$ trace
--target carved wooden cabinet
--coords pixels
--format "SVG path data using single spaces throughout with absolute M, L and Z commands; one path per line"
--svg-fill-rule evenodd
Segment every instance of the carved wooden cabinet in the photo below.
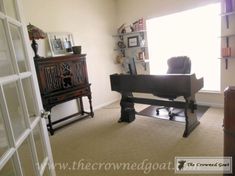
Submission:
M 91 96 L 91 92 L 90 88 L 91 84 L 89 83 L 88 78 L 86 62 L 86 55 L 78 55 L 72 54 L 74 55 L 69 55 L 56 57 L 44 58 L 35 59 L 35 64 L 41 95 L 42 100 L 45 111 L 51 111 L 52 107 L 61 103 L 74 99 L 78 99 L 80 110 L 80 112 L 53 122 L 50 115 L 48 118 L 48 129 L 53 136 L 54 130 L 53 125 L 68 119 L 76 115 L 80 115 L 84 116 L 84 115 L 93 117 L 94 115 L 92 107 Z M 83 102 L 82 97 L 87 96 L 89 101 L 90 107 L 90 112 L 85 112 L 83 106 Z

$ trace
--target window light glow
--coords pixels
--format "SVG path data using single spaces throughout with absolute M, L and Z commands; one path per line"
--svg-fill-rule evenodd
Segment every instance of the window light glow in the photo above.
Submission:
M 220 3 L 218 3 L 209 5 L 178 13 L 156 18 L 148 20 L 147 21 L 148 43 L 149 47 L 150 69 L 150 74 L 165 74 L 167 69 L 167 61 L 170 57 L 177 56 L 186 56 L 190 57 L 192 64 L 191 73 L 196 73 L 197 77 L 204 77 L 204 90 L 220 91 L 220 63 L 219 59 L 220 55 L 221 41 L 219 37 L 221 34 L 221 20 L 219 14 L 221 10 Z

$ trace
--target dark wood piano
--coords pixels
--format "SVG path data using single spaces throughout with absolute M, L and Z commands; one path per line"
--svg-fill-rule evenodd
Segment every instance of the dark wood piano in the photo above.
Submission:
M 135 118 L 135 114 L 134 103 L 157 105 L 169 107 L 173 107 L 181 109 L 184 109 L 185 117 L 185 129 L 183 137 L 187 137 L 196 127 L 199 123 L 195 111 L 197 107 L 195 98 L 195 94 L 203 87 L 203 78 L 197 79 L 195 74 L 185 74 L 155 75 L 130 75 L 118 74 L 110 75 L 111 87 L 112 90 L 121 93 L 122 96 L 120 104 L 121 106 L 121 116 L 118 122 L 132 122 Z M 166 98 L 166 100 L 139 98 L 133 96 L 132 92 L 139 93 L 148 93 L 158 97 L 166 97 L 170 98 L 174 96 L 180 97 L 181 95 L 184 99 L 184 101 L 170 101 Z

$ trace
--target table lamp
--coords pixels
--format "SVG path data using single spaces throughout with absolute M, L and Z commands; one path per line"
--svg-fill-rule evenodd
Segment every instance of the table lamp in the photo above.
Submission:
M 34 59 L 41 58 L 37 53 L 38 51 L 38 45 L 35 40 L 42 39 L 46 38 L 46 36 L 45 32 L 44 32 L 40 29 L 37 27 L 33 25 L 29 24 L 28 26 L 27 24 L 27 28 L 30 40 L 32 40 L 32 42 L 31 46 L 33 50 L 35 55 L 34 58 Z

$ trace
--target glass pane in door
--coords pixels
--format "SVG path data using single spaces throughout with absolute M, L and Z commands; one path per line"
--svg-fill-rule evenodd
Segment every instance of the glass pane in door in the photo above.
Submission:
M 20 72 L 24 72 L 27 71 L 26 66 L 25 58 L 25 54 L 23 44 L 22 38 L 20 30 L 20 28 L 14 25 L 10 24 L 10 28 L 12 39 L 12 40 L 14 47 L 15 52 L 18 66 Z
M 28 139 L 24 141 L 20 147 L 18 151 L 21 163 L 22 171 L 23 169 L 24 176 L 32 176 L 36 175 L 33 167 L 33 162 L 31 150 L 29 141 Z
M 17 176 L 15 170 L 14 166 L 13 168 L 13 164 L 12 160 L 9 160 L 5 166 L 0 170 L 0 176 Z
M 6 10 L 6 14 L 11 17 L 15 19 L 18 19 L 17 16 L 15 5 L 15 0 L 3 0 L 5 9 Z
M 2 113 L 1 112 L 1 108 L 0 111 L 0 159 L 2 155 L 6 152 L 9 147 L 8 141 L 7 138 L 4 124 L 3 119 Z
M 32 74 L 33 65 L 29 64 L 29 59 L 30 51 L 27 50 L 27 45 L 26 40 L 28 36 L 25 32 L 26 28 L 26 24 L 20 21 L 25 18 L 22 16 L 23 12 L 22 4 L 21 0 L 0 0 L 0 89 L 1 87 L 0 93 L 2 97 L 0 105 L 0 176 L 35 176 L 41 176 L 44 174 L 36 170 L 37 166 L 48 161 L 52 161 L 50 146 L 48 136 L 46 129 L 45 119 L 38 117 L 30 127 L 28 116 L 32 117 L 39 114 L 38 110 L 43 108 L 40 100 L 38 100 L 39 91 L 37 85 L 35 90 L 28 90 L 34 87 L 35 79 Z M 50 170 L 53 175 L 55 170 Z M 32 107 L 34 103 L 36 107 Z M 42 124 L 44 128 L 40 128 Z M 40 169 L 44 169 L 44 165 Z M 32 99 L 33 96 L 35 100 Z M 4 124 L 6 124 L 4 129 Z
M 22 83 L 25 96 L 28 112 L 29 116 L 31 121 L 36 118 L 36 111 L 35 98 L 33 92 L 32 83 L 31 78 L 26 78 L 22 80 Z
M 4 21 L 0 20 L 0 76 L 5 76 L 13 74 L 13 66 L 12 66 L 10 53 L 7 41 L 5 32 L 3 22 Z
M 43 145 L 43 141 L 42 139 L 40 129 L 41 131 L 39 124 L 38 124 L 33 131 L 34 139 L 36 147 L 38 159 L 39 160 L 39 164 L 41 164 L 43 161 L 45 157 L 45 154 Z
M 3 86 L 4 91 L 8 108 L 9 113 L 11 122 L 12 124 L 14 135 L 16 139 L 22 134 L 25 129 L 26 131 L 26 123 L 25 125 L 23 110 L 20 101 L 19 93 L 18 88 L 16 83 L 15 82 Z

